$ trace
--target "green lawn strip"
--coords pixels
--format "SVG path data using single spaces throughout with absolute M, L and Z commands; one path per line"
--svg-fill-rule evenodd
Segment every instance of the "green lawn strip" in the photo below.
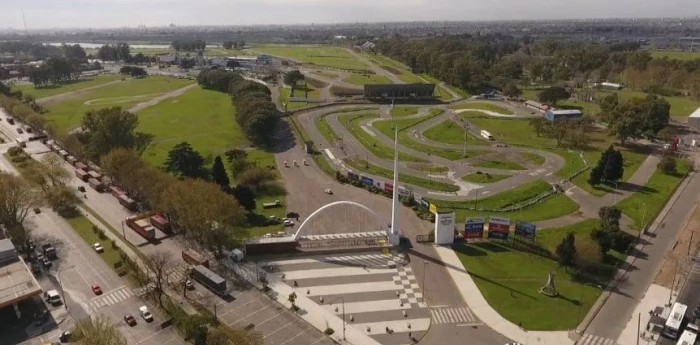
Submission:
M 509 115 L 514 114 L 510 110 L 500 106 L 491 103 L 481 102 L 469 102 L 465 103 L 455 104 L 450 105 L 449 109 L 477 109 L 490 111 L 495 112 L 501 114 Z
M 619 146 L 615 148 L 620 150 L 623 156 L 624 162 L 624 171 L 622 180 L 623 182 L 629 180 L 638 169 L 646 158 L 648 153 L 637 152 L 627 148 Z M 572 180 L 573 183 L 590 193 L 597 196 L 602 196 L 614 190 L 614 188 L 603 184 L 594 186 L 592 186 L 587 182 L 591 172 L 585 172 Z M 591 166 L 595 166 L 600 158 L 602 153 L 601 151 L 596 151 L 588 150 L 584 152 L 584 156 Z
M 620 210 L 634 221 L 633 227 L 637 230 L 641 229 L 646 224 L 650 224 L 661 210 L 684 178 L 685 174 L 689 171 L 689 166 L 684 161 L 678 164 L 678 175 L 667 175 L 659 170 L 655 171 L 647 183 L 640 192 L 635 193 L 621 201 L 616 205 Z
M 413 169 L 423 171 L 430 174 L 444 174 L 448 172 L 449 168 L 445 166 L 436 165 L 419 163 L 411 163 L 407 164 L 407 166 Z
M 419 109 L 418 107 L 402 106 L 396 106 L 390 110 L 390 115 L 393 117 L 400 117 L 414 115 L 418 113 Z
M 454 92 L 464 98 L 468 98 L 472 95 L 470 93 L 466 91 L 456 87 L 445 84 L 444 84 L 446 88 Z M 440 81 L 431 76 L 427 74 L 420 74 L 420 78 L 421 77 L 427 81 L 427 82 L 436 84 L 436 85 L 440 83 Z M 449 99 L 451 98 L 449 95 L 445 98 Z
M 463 176 L 461 179 L 467 182 L 470 182 L 482 184 L 494 183 L 510 177 L 512 176 L 510 175 L 487 174 L 485 173 L 473 173 Z
M 404 174 L 400 174 L 398 179 L 402 182 L 427 189 L 436 191 L 449 192 L 455 192 L 459 190 L 458 186 L 452 184 Z M 346 158 L 345 162 L 352 167 L 360 171 L 375 175 L 384 177 L 390 180 L 393 178 L 393 171 L 376 165 L 370 164 L 363 160 L 354 161 Z
M 399 79 L 405 83 L 410 84 L 418 84 L 425 83 L 425 81 L 420 77 L 412 73 L 408 72 L 402 72 L 402 73 L 398 75 Z
M 700 59 L 700 51 L 687 52 L 689 51 L 651 51 L 650 53 L 652 57 L 656 59 L 660 59 L 666 57 L 670 59 L 674 59 L 686 61 Z
M 362 70 L 367 69 L 367 65 L 361 61 L 357 59 L 344 49 L 339 47 L 317 46 L 291 46 L 268 45 L 256 47 L 253 50 L 259 53 L 288 58 L 304 63 L 333 68 L 356 70 Z
M 526 170 L 528 169 L 519 164 L 514 162 L 506 161 L 488 160 L 484 160 L 472 165 L 475 167 L 490 168 L 508 170 Z
M 321 169 L 323 171 L 329 175 L 329 176 L 334 177 L 337 170 L 331 165 L 325 157 L 323 153 L 320 152 L 312 154 L 312 158 Z M 311 139 L 303 128 L 298 122 L 297 116 L 290 116 L 289 119 L 292 125 L 302 142 L 307 142 L 311 141 Z M 314 147 L 314 149 L 318 150 L 318 147 Z
M 71 226 L 83 239 L 87 243 L 91 246 L 95 243 L 100 243 L 104 249 L 104 253 L 99 253 L 100 257 L 111 267 L 114 268 L 114 264 L 118 263 L 122 261 L 118 251 L 112 246 L 111 240 L 106 236 L 102 239 L 93 229 L 93 224 L 84 216 L 77 216 L 66 220 Z M 108 231 L 110 230 L 102 229 L 102 231 Z
M 294 90 L 294 94 L 295 95 L 291 96 L 291 88 L 280 86 L 279 98 L 278 100 L 280 104 L 286 104 L 286 110 L 292 110 L 309 106 L 310 105 L 314 105 L 317 103 L 309 103 L 305 101 L 300 102 L 296 101 L 289 101 L 290 97 L 306 98 L 311 99 L 320 99 L 320 92 L 312 87 L 309 83 L 307 87 L 299 86 Z
M 330 126 L 327 121 L 327 116 L 324 115 L 317 118 L 316 122 L 316 126 L 325 139 L 330 143 L 340 140 L 340 137 L 334 132 Z
M 363 114 L 350 114 L 339 116 L 338 119 L 364 147 L 377 157 L 383 159 L 393 160 L 394 157 L 393 148 L 385 145 L 379 141 L 360 127 L 360 123 L 367 119 L 376 117 L 376 114 L 372 113 L 367 113 Z M 411 162 L 426 162 L 424 160 L 399 151 L 399 160 Z
M 334 79 L 338 77 L 338 74 L 326 71 L 322 71 L 318 70 L 320 71 L 314 71 L 314 75 L 315 74 L 331 79 Z
M 546 161 L 546 158 L 542 156 L 533 153 L 525 152 L 523 152 L 517 153 L 522 156 L 525 160 L 533 164 L 534 165 L 539 166 L 543 165 Z
M 124 76 L 113 74 L 107 74 L 84 79 L 80 79 L 61 84 L 37 88 L 32 84 L 28 84 L 14 85 L 11 87 L 12 91 L 21 91 L 24 96 L 29 95 L 33 96 L 35 99 L 39 99 L 60 94 L 96 86 L 99 85 L 123 78 Z
M 286 207 L 285 200 L 285 193 L 271 193 L 268 195 L 256 195 L 256 208 L 253 212 L 255 216 L 250 216 L 249 219 L 253 224 L 245 228 L 247 229 L 249 237 L 259 237 L 268 233 L 276 233 L 284 230 L 283 224 L 268 225 L 266 223 L 270 216 L 275 216 L 283 219 L 286 215 L 285 208 Z M 281 207 L 265 209 L 262 204 L 276 201 L 276 200 L 280 200 L 284 206 Z
M 441 123 L 423 132 L 423 136 L 430 140 L 441 143 L 456 145 L 464 145 L 465 135 L 465 129 L 455 121 L 449 120 Z M 466 140 L 467 147 L 475 145 L 480 146 L 484 146 L 489 144 L 488 142 L 476 137 L 470 133 L 467 133 Z
M 455 250 L 465 268 L 469 273 L 487 302 L 503 317 L 525 329 L 546 331 L 559 330 L 569 330 L 575 328 L 601 294 L 602 290 L 594 286 L 577 275 L 561 267 L 553 260 L 538 255 L 520 251 L 496 242 L 454 246 Z M 560 296 L 553 298 L 537 292 L 547 281 L 548 273 L 555 273 L 555 285 Z
M 428 115 L 416 118 L 402 119 L 385 119 L 376 121 L 372 123 L 372 127 L 384 135 L 392 139 L 393 141 L 395 132 L 394 129 L 397 128 L 400 133 L 425 121 L 429 120 L 438 115 L 442 113 L 434 109 Z
M 356 73 L 351 73 L 348 78 L 343 79 L 344 82 L 356 85 L 375 84 L 390 84 L 392 83 L 390 79 L 382 75 L 370 74 L 365 75 Z
M 124 109 L 128 109 L 137 104 L 154 98 L 164 93 L 178 89 L 194 82 L 190 80 L 179 79 L 163 76 L 152 76 L 141 79 L 128 79 L 122 82 L 91 90 L 81 94 L 79 99 L 70 99 L 54 102 L 49 102 L 45 105 L 50 111 L 44 115 L 50 125 L 54 126 L 60 131 L 66 132 L 78 127 L 86 111 L 109 107 L 120 106 Z M 83 104 L 88 101 L 99 101 L 92 104 Z

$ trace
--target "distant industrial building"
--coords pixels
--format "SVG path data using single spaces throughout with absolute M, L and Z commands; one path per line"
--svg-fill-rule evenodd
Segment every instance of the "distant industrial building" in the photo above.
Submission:
M 700 108 L 698 108 L 688 117 L 688 121 L 687 122 L 688 126 L 698 129 L 700 129 Z
M 607 82 L 603 82 L 599 83 L 595 83 L 594 86 L 597 87 L 608 89 L 616 90 L 620 90 L 624 87 L 620 84 Z
M 41 294 L 42 291 L 40 286 L 22 258 L 18 254 L 16 249 L 10 239 L 2 239 L 0 242 L 0 309 L 5 308 L 11 305 L 14 306 L 17 317 L 21 317 L 17 304 L 34 296 Z
M 364 97 L 369 100 L 379 101 L 384 100 L 388 101 L 391 100 L 417 101 L 426 100 L 431 100 L 435 99 L 435 84 L 368 84 L 364 86 Z
M 235 61 L 237 69 L 250 70 L 254 70 L 258 67 L 264 65 L 269 65 L 273 59 L 267 55 L 260 55 L 258 56 L 235 56 L 226 58 L 227 61 Z
M 546 119 L 553 122 L 562 119 L 571 119 L 583 117 L 583 113 L 579 110 L 555 109 L 550 109 L 546 111 L 545 116 Z

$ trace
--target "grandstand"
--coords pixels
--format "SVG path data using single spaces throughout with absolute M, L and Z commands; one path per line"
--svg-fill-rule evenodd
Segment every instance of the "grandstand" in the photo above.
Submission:
M 427 101 L 435 99 L 435 84 L 368 84 L 364 86 L 364 95 L 365 99 L 376 101 L 389 101 L 393 100 L 406 101 Z

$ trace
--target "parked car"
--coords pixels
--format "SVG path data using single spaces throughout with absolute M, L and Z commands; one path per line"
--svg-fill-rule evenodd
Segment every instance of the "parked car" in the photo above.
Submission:
M 42 264 L 46 270 L 52 267 L 52 263 L 49 259 L 45 258 L 43 258 L 42 260 Z
M 293 221 L 289 219 L 285 219 L 283 222 L 283 225 L 286 227 L 294 226 L 294 222 Z
M 153 317 L 151 313 L 148 309 L 146 305 L 142 306 L 139 309 L 140 314 L 145 321 L 149 322 L 153 321 Z
M 187 289 L 192 290 L 194 289 L 194 285 L 192 281 L 189 279 L 188 278 L 185 282 L 185 285 Z
M 72 337 L 72 333 L 69 331 L 64 331 L 59 338 L 60 341 L 63 342 L 67 342 L 71 341 Z
M 24 132 L 21 128 L 17 128 L 16 130 L 18 134 L 23 134 Z
M 124 321 L 130 326 L 134 326 L 137 324 L 136 320 L 132 315 L 128 314 L 126 315 L 124 315 Z
M 100 253 L 104 252 L 104 250 L 103 246 L 99 243 L 94 243 L 93 246 L 96 252 Z
M 326 189 L 323 191 L 327 194 L 332 195 L 333 193 L 333 191 L 329 188 L 327 189 Z
M 95 284 L 94 283 L 91 287 L 92 290 L 95 295 L 101 295 L 102 293 L 101 287 L 99 285 Z

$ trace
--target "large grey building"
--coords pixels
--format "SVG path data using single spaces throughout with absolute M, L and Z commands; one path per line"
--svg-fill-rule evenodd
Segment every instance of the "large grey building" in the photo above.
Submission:
M 698 108 L 688 117 L 688 121 L 687 122 L 688 126 L 698 129 L 700 129 L 700 108 Z

